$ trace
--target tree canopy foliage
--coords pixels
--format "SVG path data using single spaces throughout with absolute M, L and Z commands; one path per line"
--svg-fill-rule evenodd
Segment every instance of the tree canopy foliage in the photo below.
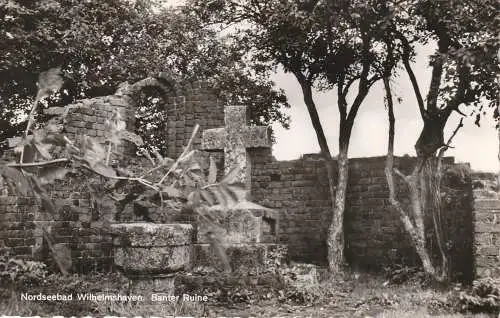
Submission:
M 420 0 L 418 1 L 408 1 L 408 22 L 403 24 L 396 20 L 391 26 L 393 35 L 392 41 L 399 41 L 404 48 L 403 61 L 404 67 L 411 80 L 424 126 L 416 145 L 417 155 L 422 156 L 436 156 L 438 150 L 444 146 L 443 130 L 452 112 L 455 111 L 461 114 L 470 113 L 476 115 L 476 124 L 478 124 L 485 107 L 496 107 L 498 103 L 498 81 L 499 67 L 497 54 L 499 47 L 498 11 L 500 7 L 497 1 L 483 0 L 470 1 L 463 3 L 452 0 L 432 1 Z M 433 54 L 429 56 L 430 74 L 431 81 L 426 98 L 412 69 L 411 63 L 415 55 L 415 48 L 419 45 L 427 45 L 435 48 Z
M 0 42 L 0 55 L 4 56 L 0 63 L 0 101 L 3 105 L 0 115 L 1 139 L 18 134 L 26 124 L 23 116 L 30 109 L 36 89 L 37 75 L 50 68 L 61 67 L 65 82 L 60 92 L 48 101 L 51 106 L 68 104 L 78 99 L 112 94 L 120 82 L 133 82 L 148 76 L 157 76 L 164 72 L 180 82 L 207 81 L 213 84 L 222 100 L 229 103 L 241 103 L 249 106 L 252 120 L 256 123 L 266 124 L 276 120 L 287 127 L 289 118 L 280 110 L 288 105 L 284 92 L 274 88 L 274 83 L 268 79 L 270 68 L 262 65 L 250 69 L 251 61 L 241 59 L 245 52 L 210 28 L 204 28 L 197 17 L 187 11 L 163 7 L 159 1 L 145 0 L 132 2 L 123 0 L 51 0 L 29 1 L 1 0 L 0 5 Z M 162 130 L 161 103 L 155 97 L 154 91 L 149 91 L 142 99 L 139 115 L 149 122 L 149 129 Z M 154 133 L 141 131 L 142 136 L 153 145 L 162 141 Z

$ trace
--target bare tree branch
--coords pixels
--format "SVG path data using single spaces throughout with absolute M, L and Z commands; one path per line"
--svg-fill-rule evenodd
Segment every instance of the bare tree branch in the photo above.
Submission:
M 457 133 L 464 125 L 463 124 L 463 120 L 464 118 L 462 116 L 459 123 L 455 129 L 452 134 L 449 138 L 446 144 L 440 149 L 438 154 L 438 158 L 442 158 L 444 154 L 444 153 L 447 149 L 451 148 L 450 144 Z M 438 163 L 438 168 L 439 170 L 440 166 Z M 442 161 L 438 161 L 439 164 Z
M 369 83 L 368 78 L 370 69 L 369 50 L 370 43 L 370 39 L 367 34 L 362 35 L 363 45 L 363 56 L 362 69 L 360 77 L 360 81 L 357 95 L 355 99 L 347 116 L 347 123 L 351 129 L 360 106 L 362 102 L 366 96 L 369 90 Z
M 70 159 L 64 158 L 59 158 L 61 159 L 49 160 L 51 161 L 35 162 L 28 163 L 14 164 L 7 164 L 7 166 L 12 167 L 19 167 L 23 168 L 24 167 L 37 167 L 42 166 L 55 164 L 59 163 L 68 162 L 70 161 Z
M 357 80 L 360 79 L 360 76 L 356 76 L 347 81 L 347 83 L 344 87 L 342 94 L 344 97 L 344 99 L 347 95 L 351 85 Z
M 395 168 L 393 169 L 396 174 L 401 177 L 404 181 L 408 183 L 409 181 L 410 183 L 410 177 L 405 175 L 405 174 L 402 173 L 399 169 Z

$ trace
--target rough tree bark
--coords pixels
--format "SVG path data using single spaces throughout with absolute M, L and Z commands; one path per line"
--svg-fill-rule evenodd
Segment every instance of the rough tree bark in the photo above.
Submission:
M 307 107 L 311 120 L 317 136 L 323 158 L 325 163 L 329 185 L 330 196 L 332 204 L 332 217 L 330 221 L 326 240 L 327 244 L 327 259 L 330 272 L 335 273 L 340 271 L 344 263 L 344 236 L 343 225 L 348 174 L 348 149 L 354 120 L 360 107 L 368 92 L 370 87 L 376 80 L 368 80 L 369 63 L 367 61 L 363 67 L 362 75 L 359 78 L 360 82 L 356 98 L 352 104 L 349 113 L 347 109 L 346 95 L 353 80 L 346 86 L 342 79 L 338 84 L 338 106 L 340 114 L 339 149 L 339 153 L 337 161 L 338 175 L 338 179 L 336 185 L 335 183 L 332 157 L 327 143 L 312 95 L 312 82 L 299 71 L 293 72 L 301 86 L 304 97 L 304 101 Z
M 417 184 L 416 179 L 420 165 L 416 166 L 413 172 L 409 177 L 394 169 L 394 144 L 395 122 L 393 101 L 389 78 L 385 76 L 383 80 L 385 89 L 389 124 L 388 145 L 385 172 L 389 190 L 389 201 L 394 209 L 400 216 L 400 218 L 415 247 L 416 251 L 420 258 L 425 271 L 430 274 L 434 275 L 435 269 L 432 264 L 431 259 L 425 247 L 425 240 L 424 221 L 420 201 L 420 197 Z M 396 197 L 394 177 L 394 170 L 401 176 L 408 186 L 412 207 L 412 218 L 403 207 Z
M 346 193 L 348 178 L 348 143 L 344 142 L 340 148 L 337 160 L 338 172 L 338 179 L 335 197 L 332 201 L 333 209 L 332 219 L 329 226 L 328 231 L 327 243 L 328 251 L 328 262 L 330 270 L 334 272 L 339 271 L 344 261 L 344 236 L 343 225 L 345 205 Z
M 347 105 L 346 98 L 347 90 L 343 91 L 343 84 L 339 82 L 338 103 L 340 114 L 339 149 L 339 154 L 337 159 L 338 177 L 334 201 L 332 201 L 333 206 L 332 217 L 329 227 L 327 237 L 328 257 L 329 271 L 334 272 L 339 271 L 344 263 L 344 232 L 343 227 L 347 186 L 349 167 L 348 152 L 351 134 L 355 118 L 361 104 L 368 92 L 370 84 L 367 79 L 366 71 L 365 74 L 361 76 L 358 93 L 353 103 L 349 112 L 347 112 Z
M 384 83 L 388 111 L 389 125 L 388 148 L 385 172 L 389 190 L 389 200 L 394 210 L 398 213 L 403 224 L 413 243 L 421 261 L 424 271 L 437 281 L 442 282 L 447 279 L 448 260 L 443 245 L 443 232 L 441 226 L 440 206 L 441 201 L 440 196 L 440 185 L 442 177 L 441 170 L 442 158 L 452 139 L 463 125 L 462 119 L 445 146 L 440 149 L 438 156 L 437 161 L 421 156 L 418 157 L 418 161 L 412 173 L 407 176 L 394 167 L 394 126 L 395 122 L 393 108 L 393 102 L 389 78 L 385 76 Z M 436 239 L 441 258 L 441 264 L 439 269 L 433 264 L 431 252 L 426 245 L 426 232 L 424 219 L 426 210 L 429 206 L 432 211 L 434 230 L 436 234 Z M 404 180 L 409 190 L 411 205 L 411 213 L 407 212 L 396 197 L 395 191 L 394 172 Z
M 498 157 L 499 163 L 500 161 L 500 102 L 497 107 L 497 117 L 497 126 L 498 134 L 499 148 Z M 497 181 L 497 190 L 499 193 L 500 195 L 500 169 L 499 169 Z M 500 48 L 497 52 L 497 56 L 500 61 Z M 499 81 L 500 79 L 500 74 L 498 77 Z M 498 97 L 500 101 L 500 93 Z
M 316 134 L 327 173 L 330 199 L 332 203 L 336 202 L 336 188 L 335 183 L 332 157 L 326 139 L 312 95 L 312 84 L 305 78 L 301 72 L 294 72 L 295 75 L 302 89 L 304 100 L 310 116 L 312 124 Z M 340 230 L 336 225 L 335 227 L 338 239 L 334 242 L 327 238 L 328 254 L 328 260 L 329 264 L 341 264 L 343 260 L 343 240 L 342 223 L 334 216 L 338 214 L 334 210 L 332 223 L 330 223 L 329 234 L 334 223 L 339 226 L 340 223 Z M 336 272 L 339 268 L 339 266 L 329 266 L 331 271 Z
M 446 144 L 444 142 L 444 128 L 452 112 L 455 111 L 464 116 L 458 108 L 460 104 L 472 101 L 467 93 L 469 69 L 464 63 L 458 63 L 457 67 L 458 81 L 456 85 L 456 90 L 450 99 L 446 100 L 445 107 L 438 105 L 438 101 L 442 93 L 440 87 L 442 80 L 446 55 L 449 51 L 451 44 L 446 34 L 438 31 L 438 48 L 437 53 L 431 61 L 432 75 L 426 101 L 422 98 L 422 94 L 410 63 L 412 49 L 409 41 L 401 32 L 395 31 L 394 35 L 402 43 L 402 59 L 405 70 L 408 75 L 413 88 L 424 125 L 415 146 L 417 157 L 417 164 L 411 175 L 406 176 L 397 170 L 393 170 L 406 182 L 409 189 L 412 205 L 413 224 L 416 229 L 421 242 L 414 242 L 418 253 L 422 260 L 424 270 L 438 281 L 446 280 L 448 263 L 443 243 L 444 238 L 441 223 L 440 211 L 441 207 L 440 189 L 442 157 L 459 128 L 462 127 L 462 120 Z M 425 227 L 423 232 L 419 229 L 422 224 L 419 215 L 431 215 L 441 261 L 440 267 L 432 265 L 432 258 L 428 248 L 426 254 L 417 250 L 422 246 L 425 250 Z

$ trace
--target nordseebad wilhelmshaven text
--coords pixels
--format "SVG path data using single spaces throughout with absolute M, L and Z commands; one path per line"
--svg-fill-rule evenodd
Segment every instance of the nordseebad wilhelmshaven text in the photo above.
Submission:
M 75 294 L 75 298 L 73 294 L 44 294 L 40 293 L 36 294 L 22 293 L 21 296 L 21 300 L 36 301 L 70 301 L 74 300 L 87 301 L 107 301 L 114 302 L 139 301 L 143 301 L 144 297 L 141 295 L 133 295 L 111 294 L 103 294 L 81 293 Z

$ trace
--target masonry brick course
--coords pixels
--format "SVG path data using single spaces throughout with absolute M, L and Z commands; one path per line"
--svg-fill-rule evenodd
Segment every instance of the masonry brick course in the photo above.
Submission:
M 496 189 L 485 189 L 479 188 L 474 191 L 474 253 L 475 271 L 476 277 L 500 277 L 500 201 L 498 197 Z M 486 175 L 477 175 L 478 181 L 490 179 L 493 179 L 494 174 Z

